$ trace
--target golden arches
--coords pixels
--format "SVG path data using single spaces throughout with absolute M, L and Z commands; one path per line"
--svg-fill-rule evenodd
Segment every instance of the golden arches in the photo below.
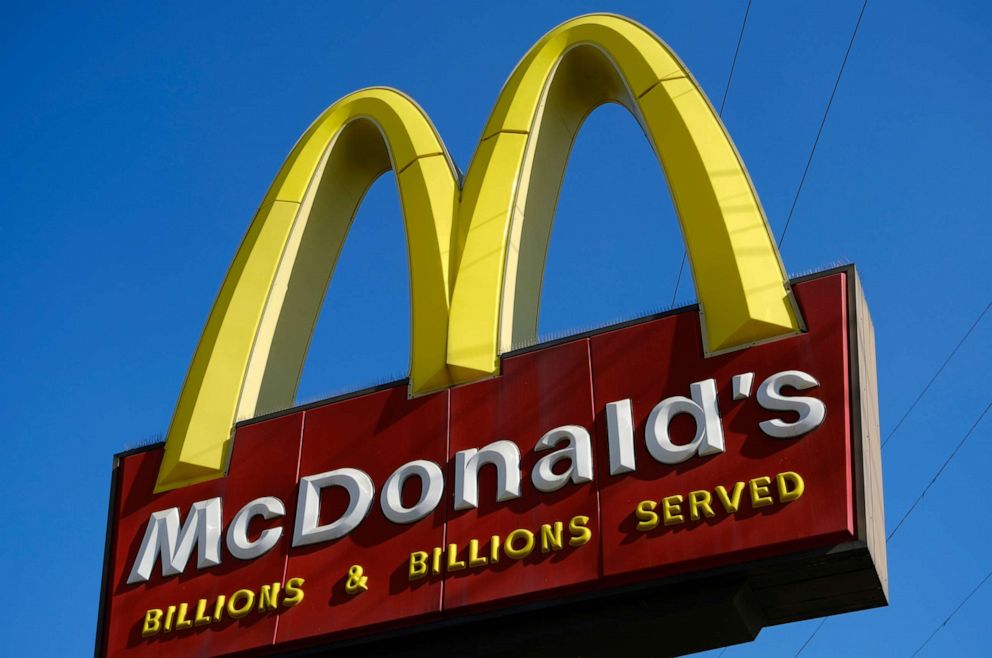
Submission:
M 596 14 L 568 21 L 543 37 L 515 69 L 499 98 L 460 191 L 455 168 L 428 118 L 411 99 L 392 89 L 369 89 L 351 94 L 327 109 L 301 138 L 277 176 L 240 247 L 209 318 L 182 391 L 168 435 L 157 490 L 169 489 L 223 475 L 234 420 L 292 404 L 322 296 L 358 205 L 374 179 L 389 168 L 396 172 L 407 235 L 411 275 L 411 393 L 417 394 L 498 374 L 500 353 L 516 340 L 532 337 L 536 331 L 541 275 L 561 179 L 575 134 L 590 111 L 604 102 L 621 102 L 636 116 L 665 168 L 694 271 L 708 352 L 720 351 L 799 331 L 800 323 L 777 252 L 754 189 L 721 122 L 682 63 L 650 31 L 623 17 Z

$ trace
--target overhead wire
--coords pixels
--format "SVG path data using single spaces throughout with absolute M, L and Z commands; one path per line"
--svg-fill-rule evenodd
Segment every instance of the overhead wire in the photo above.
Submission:
M 885 542 L 889 542 L 925 496 L 927 492 L 937 481 L 948 465 L 971 436 L 992 407 L 991 399 L 974 422 L 925 487 L 914 502 L 887 537 Z M 826 618 L 824 618 L 807 638 L 796 653 L 794 657 L 798 657 L 809 644 L 824 625 Z M 988 575 L 965 600 L 966 601 L 988 579 Z M 928 642 L 930 638 L 916 651 L 918 652 Z M 951 615 L 955 614 L 960 607 L 960 604 Z M 936 630 L 931 636 L 936 635 Z M 949 616 L 945 623 L 950 620 Z
M 989 302 L 984 308 L 945 359 L 942 364 L 933 375 L 882 442 L 883 448 L 896 433 L 924 396 L 938 377 L 983 318 L 992 306 L 992 302 Z
M 896 533 L 922 500 L 931 487 L 935 484 L 951 461 L 964 445 L 992 407 L 992 398 L 988 403 L 954 449 L 948 456 L 908 510 L 904 513 L 895 527 L 889 534 L 886 539 L 887 542 L 893 538 Z
M 821 138 L 823 130 L 857 35 L 868 4 L 868 0 L 864 0 L 848 45 L 826 106 L 809 156 L 791 205 L 782 234 L 777 242 L 780 248 L 784 239 L 806 179 L 817 147 Z M 721 119 L 723 113 L 741 45 L 746 24 L 751 5 L 749 0 L 742 24 L 730 72 L 719 112 Z M 684 250 L 676 281 L 671 304 L 674 306 L 686 262 L 686 253 Z M 822 627 L 826 620 L 824 617 L 794 655 L 799 656 L 812 640 Z
M 748 0 L 739 32 L 738 38 L 723 95 L 718 113 L 718 115 L 722 118 L 740 51 L 749 14 L 751 8 L 752 0 Z M 683 249 L 682 257 L 675 284 L 671 304 L 673 307 L 676 302 L 676 298 L 686 263 L 687 255 L 686 251 Z
M 819 144 L 835 97 L 868 5 L 868 0 L 864 0 L 827 103 L 805 166 L 794 196 L 778 242 L 780 249 L 785 239 Z M 886 445 L 901 427 L 992 306 L 991 301 L 982 310 L 917 396 L 882 442 L 882 446 Z M 946 468 L 970 437 L 992 407 L 991 399 L 979 416 L 945 460 L 917 498 L 886 538 L 889 542 L 923 499 L 932 486 L 937 482 Z M 721 118 L 725 107 L 741 47 L 751 5 L 749 0 L 742 22 L 733 59 L 719 110 Z M 916 656 L 992 576 L 991 570 L 968 594 L 942 623 L 928 637 L 912 655 Z M 807 648 L 826 622 L 824 617 L 795 653 L 796 658 Z M 684 250 L 672 297 L 672 306 L 675 303 L 687 257 Z
M 781 247 L 785 238 L 802 190 L 813 160 L 815 152 L 820 140 L 833 102 L 845 69 L 869 1 L 865 0 L 861 9 L 830 95 L 805 167 L 796 191 L 781 234 L 778 241 L 778 246 Z
M 794 658 L 797 658 L 810 643 L 822 627 L 824 624 L 827 618 L 823 618 L 814 630 L 806 640 L 794 654 Z
M 862 22 L 869 0 L 864 0 L 853 30 L 844 56 L 827 103 L 806 164 L 798 185 L 781 234 L 778 240 L 778 247 L 781 249 L 806 180 L 818 145 L 820 141 L 833 102 Z M 794 656 L 799 656 L 824 625 L 826 618 L 824 618 L 811 633 L 800 647 Z
M 910 414 L 973 331 L 978 325 L 992 306 L 990 301 L 980 313 L 915 399 L 882 443 L 883 448 Z M 957 446 L 918 497 L 907 511 L 887 538 L 887 542 L 892 539 L 896 532 L 924 497 L 926 493 L 935 482 L 950 461 L 971 435 L 992 406 L 991 400 L 969 429 Z M 939 632 L 992 576 L 991 569 L 964 598 L 945 619 L 917 648 L 910 656 L 915 658 Z
M 915 658 L 923 649 L 938 633 L 943 628 L 944 628 L 957 613 L 972 597 L 992 576 L 992 571 L 991 569 L 964 598 L 945 619 L 924 641 L 911 655 L 911 658 Z

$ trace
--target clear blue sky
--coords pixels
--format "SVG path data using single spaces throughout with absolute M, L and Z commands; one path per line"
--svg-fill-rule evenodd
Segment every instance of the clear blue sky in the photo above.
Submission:
M 409 93 L 428 110 L 460 167 L 466 167 L 498 90 L 517 61 L 546 30 L 581 12 L 609 10 L 637 18 L 673 46 L 717 105 L 723 93 L 745 3 L 603 2 L 347 3 L 136 3 L 86 8 L 26 3 L 6 7 L 0 26 L 0 232 L 0 270 L 6 302 L 0 316 L 0 408 L 2 415 L 4 529 L 0 552 L 7 595 L 0 599 L 5 655 L 70 656 L 92 652 L 112 454 L 165 432 L 188 364 L 223 275 L 263 193 L 294 141 L 325 105 L 364 85 L 392 85 Z M 991 296 L 989 203 L 992 99 L 992 18 L 988 4 L 871 2 L 782 251 L 792 274 L 853 260 L 862 274 L 877 333 L 883 435 L 890 430 Z M 682 248 L 664 179 L 639 129 L 625 111 L 609 106 L 594 113 L 578 140 L 559 207 L 544 286 L 541 333 L 580 329 L 668 306 Z M 758 0 L 751 13 L 724 118 L 743 156 L 775 231 L 781 231 L 861 2 L 774 3 Z M 830 619 L 802 655 L 909 655 L 991 567 L 992 521 L 987 492 L 992 418 L 987 418 L 889 545 L 890 607 Z M 405 375 L 409 350 L 408 279 L 394 178 L 379 180 L 362 208 L 326 300 L 305 372 L 300 399 L 311 399 Z M 992 317 L 986 317 L 889 444 L 883 455 L 887 519 L 891 529 L 990 399 Z M 923 655 L 988 655 L 989 582 L 929 644 Z M 724 656 L 793 656 L 818 621 L 766 629 L 753 644 L 730 648 Z M 679 300 L 692 301 L 692 286 L 683 286 Z

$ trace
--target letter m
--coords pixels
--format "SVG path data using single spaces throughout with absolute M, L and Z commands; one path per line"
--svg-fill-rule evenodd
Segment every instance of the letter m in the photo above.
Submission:
M 220 550 L 222 515 L 221 499 L 219 497 L 193 503 L 185 522 L 180 528 L 180 513 L 177 507 L 151 513 L 137 557 L 127 580 L 128 585 L 149 580 L 156 561 L 161 557 L 163 576 L 173 576 L 183 572 L 194 548 L 197 547 L 197 568 L 203 568 L 220 564 Z

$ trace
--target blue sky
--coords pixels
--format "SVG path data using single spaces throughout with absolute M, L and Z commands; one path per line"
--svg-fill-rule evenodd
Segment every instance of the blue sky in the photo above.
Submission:
M 678 52 L 716 104 L 722 98 L 745 3 L 598 2 L 366 3 L 138 4 L 83 8 L 27 3 L 7 6 L 0 28 L 0 181 L 0 274 L 7 300 L 0 316 L 0 403 L 6 471 L 0 487 L 6 510 L 0 550 L 9 594 L 0 601 L 8 655 L 79 656 L 92 651 L 112 454 L 164 433 L 199 334 L 236 247 L 283 158 L 310 121 L 332 101 L 364 85 L 392 85 L 409 93 L 430 113 L 459 166 L 466 167 L 498 90 L 519 58 L 544 32 L 573 15 L 604 10 L 627 14 L 654 30 Z M 887 435 L 992 295 L 988 190 L 990 185 L 992 17 L 986 3 L 870 3 L 781 254 L 791 274 L 853 260 L 861 272 L 877 331 L 882 428 Z M 633 119 L 614 106 L 591 115 L 569 164 L 551 243 L 540 325 L 542 334 L 572 331 L 669 306 L 682 245 L 662 173 Z M 752 8 L 724 116 L 777 233 L 784 223 L 861 2 L 758 3 Z M 889 545 L 890 607 L 830 618 L 802 655 L 910 655 L 991 567 L 992 519 L 985 490 L 992 454 L 992 418 L 986 418 Z M 394 178 L 377 181 L 359 214 L 328 294 L 305 371 L 300 399 L 313 399 L 405 375 L 409 352 L 408 275 Z M 992 317 L 984 319 L 889 443 L 883 455 L 887 522 L 893 527 L 989 400 L 988 372 L 992 364 Z M 987 655 L 987 611 L 992 605 L 992 583 L 982 589 L 929 644 L 922 655 Z M 754 643 L 728 649 L 724 656 L 794 655 L 818 621 L 765 629 Z M 693 301 L 692 285 L 682 285 L 678 302 Z

